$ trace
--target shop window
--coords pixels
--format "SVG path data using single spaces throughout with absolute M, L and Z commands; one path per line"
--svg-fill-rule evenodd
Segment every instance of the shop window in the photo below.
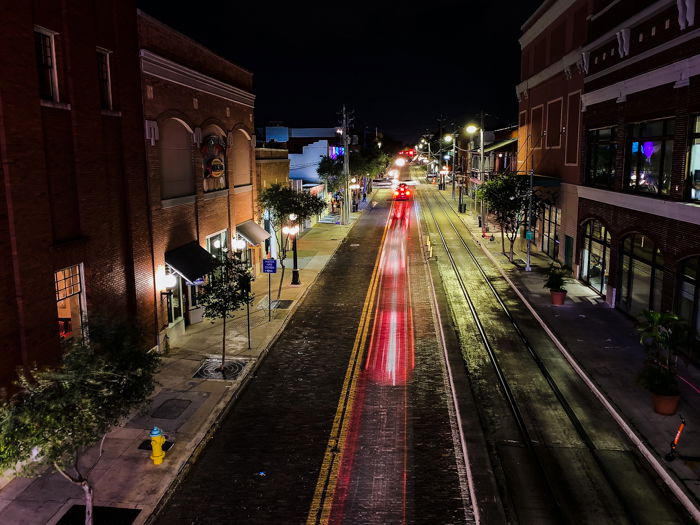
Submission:
M 688 164 L 689 168 L 687 182 L 689 198 L 694 201 L 700 201 L 700 116 L 695 116 L 694 119 L 691 138 L 689 162 Z
M 84 312 L 84 297 L 81 273 L 81 265 L 75 265 L 55 272 L 54 276 L 57 307 L 59 336 L 61 340 L 67 340 L 71 338 L 81 336 L 85 317 Z
M 587 139 L 588 155 L 586 174 L 586 185 L 608 188 L 612 188 L 615 180 L 615 168 L 616 152 L 617 148 L 614 142 L 615 137 L 614 128 L 611 127 L 589 131 Z
M 228 230 L 224 230 L 206 238 L 206 250 L 219 260 L 223 260 L 228 251 L 227 234 Z
M 611 237 L 605 226 L 598 221 L 589 221 L 584 225 L 581 259 L 581 264 L 580 279 L 601 295 L 605 295 L 607 287 L 611 246 Z
M 97 58 L 98 81 L 100 96 L 101 109 L 106 110 L 113 110 L 111 79 L 110 66 L 110 56 L 111 52 L 105 49 L 97 48 L 96 54 Z
M 176 278 L 176 285 L 171 289 L 167 295 L 167 308 L 168 324 L 172 325 L 183 319 L 183 303 L 182 282 L 182 278 L 174 271 L 170 265 L 166 264 L 165 269 L 165 274 L 168 275 L 173 274 Z
M 688 322 L 695 332 L 696 336 L 700 338 L 700 287 L 698 284 L 698 272 L 700 268 L 700 256 L 696 256 L 685 260 L 681 263 L 678 275 L 678 287 L 677 312 L 680 318 Z M 697 354 L 688 356 L 697 360 L 700 356 Z
M 541 218 L 542 229 L 541 234 L 541 250 L 554 260 L 558 259 L 559 251 L 559 231 L 561 224 L 561 210 L 555 206 L 549 205 L 545 205 Z
M 43 28 L 35 27 L 34 30 L 35 52 L 38 77 L 38 83 L 40 98 L 44 100 L 55 102 L 59 102 L 58 77 L 56 59 L 55 37 L 56 33 Z
M 651 309 L 657 311 L 661 311 L 661 299 L 663 276 L 663 257 L 660 251 L 649 237 L 641 234 L 633 234 L 623 239 L 621 252 L 620 291 L 618 307 L 634 317 L 638 317 L 643 310 Z
M 625 186 L 630 191 L 650 194 L 665 195 L 669 193 L 671 176 L 673 141 L 675 119 L 658 120 L 639 123 L 630 126 L 627 144 L 628 159 Z

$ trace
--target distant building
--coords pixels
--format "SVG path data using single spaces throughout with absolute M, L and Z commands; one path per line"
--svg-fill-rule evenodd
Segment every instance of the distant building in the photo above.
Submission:
M 184 332 L 188 325 L 202 321 L 202 311 L 197 295 L 201 279 L 211 268 L 214 259 L 237 247 L 234 243 L 241 242 L 241 257 L 257 270 L 261 256 L 259 246 L 269 236 L 258 223 L 256 197 L 252 78 L 251 73 L 225 60 L 191 39 L 139 11 L 138 22 L 146 139 L 146 152 L 150 193 L 149 204 L 152 221 L 158 327 L 161 336 L 176 337 Z
M 3 254 L 0 272 L 3 301 L 0 318 L 0 387 L 9 387 L 17 369 L 58 363 L 63 348 L 60 341 L 81 335 L 89 322 L 98 316 L 137 319 L 150 336 L 147 343 L 155 345 L 154 299 L 151 237 L 146 204 L 147 187 L 143 141 L 143 121 L 137 54 L 136 8 L 132 1 L 107 0 L 99 2 L 75 0 L 68 8 L 57 2 L 18 2 L 4 11 L 0 23 L 0 72 L 0 151 L 4 192 L 0 212 L 0 250 Z
M 290 163 L 290 179 L 317 183 L 320 181 L 317 171 L 321 156 L 330 156 L 334 158 L 344 154 L 344 149 L 342 145 L 342 141 L 335 128 L 290 128 L 282 126 L 267 126 L 265 130 L 266 142 L 270 143 L 274 142 L 284 144 L 288 151 Z
M 277 148 L 257 147 L 255 151 L 256 157 L 256 185 L 259 191 L 263 191 L 274 184 L 285 186 L 289 185 L 289 173 L 290 163 L 287 149 Z M 279 245 L 281 232 L 276 232 L 270 219 L 269 213 L 266 209 L 261 216 L 264 229 L 271 235 L 264 241 L 263 250 L 263 256 L 266 257 L 278 258 L 279 252 Z

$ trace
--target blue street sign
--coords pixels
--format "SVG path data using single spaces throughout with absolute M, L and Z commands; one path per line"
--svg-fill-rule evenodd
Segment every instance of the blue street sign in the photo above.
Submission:
M 530 241 L 534 240 L 534 232 L 530 230 L 526 231 L 526 240 L 530 240 Z
M 266 273 L 276 273 L 276 259 L 263 259 L 262 264 L 263 262 L 263 272 Z

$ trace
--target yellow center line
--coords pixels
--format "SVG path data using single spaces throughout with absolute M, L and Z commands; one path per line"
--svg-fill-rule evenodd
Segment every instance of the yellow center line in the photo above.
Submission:
M 351 418 L 357 382 L 366 345 L 367 336 L 370 325 L 372 306 L 375 302 L 380 274 L 379 270 L 383 247 L 388 230 L 391 214 L 391 209 L 383 231 L 379 252 L 376 258 L 368 291 L 366 295 L 341 393 L 329 439 L 311 504 L 307 520 L 307 525 L 319 524 L 324 525 L 328 523 L 337 481 L 338 470 Z

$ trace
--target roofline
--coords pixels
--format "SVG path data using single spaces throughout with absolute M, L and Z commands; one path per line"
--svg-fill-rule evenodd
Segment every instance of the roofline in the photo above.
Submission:
M 556 0 L 544 0 L 540 5 L 535 11 L 521 26 L 521 31 L 524 32 L 534 23 L 536 18 L 538 18 L 543 14 L 544 10 L 548 9 L 552 4 L 556 2 Z

